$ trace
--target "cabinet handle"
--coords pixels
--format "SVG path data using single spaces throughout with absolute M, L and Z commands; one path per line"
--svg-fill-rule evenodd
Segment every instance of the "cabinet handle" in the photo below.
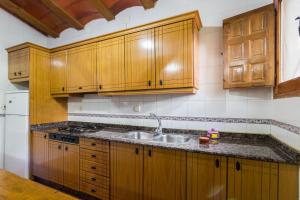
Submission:
M 47 135 L 45 133 L 44 138 L 45 139 L 47 139 Z
M 148 151 L 148 156 L 151 157 L 152 156 L 152 152 L 150 148 Z
M 150 88 L 151 84 L 151 80 L 148 81 L 148 85 Z
M 97 167 L 93 166 L 90 168 L 96 170 L 96 168 Z
M 96 146 L 96 143 L 91 143 L 91 146 Z
M 99 89 L 101 90 L 102 89 L 102 85 L 99 85 Z
M 66 88 L 62 87 L 62 91 L 66 90 L 64 89 Z
M 92 177 L 94 178 L 91 178 L 92 181 L 96 181 L 96 178 Z
M 60 146 L 59 144 L 58 149 L 61 149 L 61 145 Z
M 163 80 L 160 80 L 159 83 L 162 87 L 163 84 Z
M 81 90 L 83 88 L 81 86 L 77 88 Z
M 68 146 L 67 147 L 66 145 L 65 150 L 68 151 Z
M 17 74 L 15 71 L 14 73 L 15 77 Z
M 91 155 L 92 158 L 96 158 L 96 155 L 94 154 Z
M 237 161 L 236 164 L 236 170 L 239 171 L 241 170 L 241 166 L 239 161 Z
M 220 167 L 220 163 L 219 159 L 216 159 L 215 164 L 216 168 L 219 168 Z
M 19 72 L 17 73 L 20 75 L 23 73 Z
M 139 149 L 137 147 L 135 150 L 135 154 L 138 155 L 139 153 Z
M 97 191 L 95 189 L 91 189 L 91 192 L 94 193 Z

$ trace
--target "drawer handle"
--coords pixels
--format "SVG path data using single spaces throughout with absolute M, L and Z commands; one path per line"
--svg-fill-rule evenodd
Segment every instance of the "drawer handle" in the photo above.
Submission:
M 45 139 L 47 139 L 47 135 L 45 133 L 44 138 Z
M 96 181 L 96 178 L 92 177 L 94 178 L 91 178 L 92 181 Z
M 23 73 L 19 72 L 17 73 L 20 75 Z
M 77 88 L 81 90 L 83 88 L 81 86 Z
M 96 158 L 96 155 L 94 154 L 91 155 L 92 158 Z
M 216 159 L 215 164 L 216 168 L 219 168 L 220 167 L 220 163 L 219 159 Z
M 91 143 L 91 146 L 96 146 L 96 143 Z
M 96 170 L 96 167 L 94 166 L 92 166 L 91 169 Z
M 94 193 L 97 191 L 95 189 L 91 189 L 91 192 Z
M 237 161 L 236 164 L 236 170 L 239 171 L 241 170 L 241 166 L 239 161 Z

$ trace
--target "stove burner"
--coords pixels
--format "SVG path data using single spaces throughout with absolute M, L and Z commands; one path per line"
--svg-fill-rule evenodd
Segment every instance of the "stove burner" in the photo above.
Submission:
M 66 127 L 61 127 L 57 129 L 61 132 L 74 133 L 91 133 L 96 132 L 98 131 L 98 127 L 90 125 L 85 126 L 75 125 L 70 125 Z

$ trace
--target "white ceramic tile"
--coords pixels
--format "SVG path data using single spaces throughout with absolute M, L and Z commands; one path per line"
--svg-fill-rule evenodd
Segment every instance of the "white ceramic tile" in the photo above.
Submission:
M 206 115 L 205 102 L 206 101 L 189 101 L 188 104 L 188 116 L 193 117 L 202 117 Z
M 272 117 L 271 114 L 271 102 L 268 100 L 248 100 L 248 118 L 261 118 L 268 119 Z
M 225 123 L 225 127 L 224 131 L 229 132 L 245 133 L 248 131 L 246 131 L 247 129 L 247 124 L 239 123 L 227 123 L 226 125 Z
M 246 132 L 249 133 L 265 134 L 271 134 L 271 125 L 265 124 L 247 124 L 247 128 Z
M 210 100 L 205 102 L 205 116 L 208 117 L 226 117 L 226 101 L 216 101 Z
M 204 89 L 206 96 L 206 100 L 225 100 L 226 98 L 226 92 L 223 88 L 223 84 L 206 84 L 203 89 Z
M 272 125 L 271 128 L 271 132 L 272 136 L 273 136 L 282 142 L 290 146 L 299 151 L 300 151 L 300 135 L 295 134 L 288 131 L 284 129 Z
M 235 101 L 227 101 L 226 104 L 226 116 L 230 118 L 246 118 L 247 116 L 247 101 L 241 100 L 237 100 Z
M 207 129 L 207 123 L 205 122 L 191 121 L 187 121 L 186 124 L 187 129 L 194 130 L 202 130 L 206 131 Z

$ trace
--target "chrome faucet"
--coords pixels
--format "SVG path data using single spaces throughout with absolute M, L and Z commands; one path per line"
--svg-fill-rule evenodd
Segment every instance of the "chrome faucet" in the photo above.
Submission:
M 161 136 L 163 134 L 162 127 L 161 119 L 155 114 L 154 113 L 150 113 L 150 117 L 154 117 L 152 118 L 157 119 L 158 123 L 158 127 L 156 128 L 154 136 Z

